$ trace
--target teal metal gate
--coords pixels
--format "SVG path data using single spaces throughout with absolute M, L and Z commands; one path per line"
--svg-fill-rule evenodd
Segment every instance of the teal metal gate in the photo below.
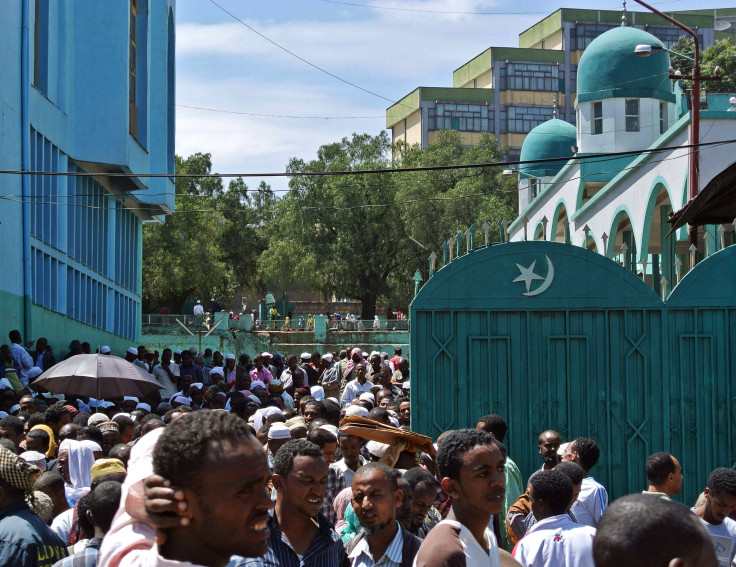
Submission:
M 611 498 L 646 489 L 644 465 L 647 455 L 660 450 L 670 451 L 682 462 L 685 473 L 683 500 L 691 504 L 704 485 L 711 468 L 731 465 L 734 367 L 730 348 L 736 332 L 736 247 L 728 248 L 705 260 L 687 275 L 668 298 L 667 305 L 634 274 L 603 256 L 566 244 L 543 242 L 504 243 L 473 250 L 453 260 L 429 278 L 411 305 L 412 423 L 416 430 L 434 437 L 447 430 L 475 426 L 479 417 L 492 412 L 505 416 L 510 428 L 505 444 L 526 477 L 542 465 L 537 450 L 538 433 L 549 428 L 559 431 L 565 441 L 581 435 L 595 439 L 601 447 L 601 459 L 591 473 L 608 488 Z

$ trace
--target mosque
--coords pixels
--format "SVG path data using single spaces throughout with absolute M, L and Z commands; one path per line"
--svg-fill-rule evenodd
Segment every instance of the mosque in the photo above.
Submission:
M 590 43 L 579 60 L 575 108 L 576 126 L 554 117 L 532 129 L 522 145 L 518 175 L 519 217 L 506 228 L 509 241 L 542 240 L 565 242 L 605 255 L 635 273 L 665 298 L 689 269 L 692 252 L 686 225 L 670 234 L 669 213 L 682 209 L 689 200 L 689 156 L 691 140 L 689 97 L 679 80 L 672 80 L 669 54 L 661 41 L 640 28 L 621 26 L 603 33 Z M 700 95 L 699 193 L 712 181 L 717 182 L 736 160 L 736 148 L 732 143 L 736 136 L 736 99 L 726 95 Z M 696 256 L 701 259 L 734 242 L 734 223 L 700 226 Z M 639 57 L 634 50 L 640 46 L 653 46 L 648 57 Z

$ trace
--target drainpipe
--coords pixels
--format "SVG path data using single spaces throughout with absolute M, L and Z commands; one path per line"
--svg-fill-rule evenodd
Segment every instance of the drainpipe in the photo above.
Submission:
M 31 263 L 30 228 L 29 177 L 26 173 L 21 176 L 22 182 L 22 212 L 21 219 L 22 238 L 23 306 L 23 336 L 25 341 L 32 340 L 31 315 Z M 30 126 L 28 109 L 29 85 L 29 0 L 22 0 L 21 68 L 20 81 L 21 101 L 21 171 L 29 171 L 29 142 Z

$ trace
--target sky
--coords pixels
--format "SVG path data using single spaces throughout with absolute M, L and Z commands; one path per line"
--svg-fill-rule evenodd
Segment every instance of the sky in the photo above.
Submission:
M 319 147 L 351 136 L 355 132 L 376 135 L 385 127 L 385 109 L 419 86 L 452 86 L 452 72 L 490 46 L 518 46 L 518 34 L 561 7 L 621 10 L 621 1 L 601 0 L 593 6 L 589 0 L 441 0 L 177 0 L 176 9 L 176 154 L 185 157 L 197 152 L 212 154 L 213 172 L 228 173 L 283 172 L 290 159 L 315 160 Z M 652 1 L 653 6 L 662 11 L 735 6 L 733 0 L 711 0 L 703 4 L 687 0 Z M 287 188 L 286 178 L 271 178 L 266 180 L 276 192 Z M 260 179 L 246 179 L 248 186 L 255 189 Z M 629 0 L 626 8 L 642 9 Z

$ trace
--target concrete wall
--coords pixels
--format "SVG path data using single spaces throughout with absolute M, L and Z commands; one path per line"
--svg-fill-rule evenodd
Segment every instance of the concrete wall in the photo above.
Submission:
M 201 349 L 210 348 L 221 352 L 253 355 L 264 351 L 284 354 L 308 352 L 340 351 L 347 346 L 352 347 L 359 346 L 362 350 L 370 352 L 376 350 L 393 354 L 394 348 L 401 347 L 405 356 L 409 354 L 409 331 L 349 332 L 328 331 L 325 342 L 315 342 L 314 332 L 258 332 L 252 333 L 215 330 L 207 337 L 202 339 Z M 167 347 L 176 350 L 193 347 L 199 348 L 199 337 L 189 335 L 182 328 L 146 326 L 143 330 L 141 343 L 160 352 Z

